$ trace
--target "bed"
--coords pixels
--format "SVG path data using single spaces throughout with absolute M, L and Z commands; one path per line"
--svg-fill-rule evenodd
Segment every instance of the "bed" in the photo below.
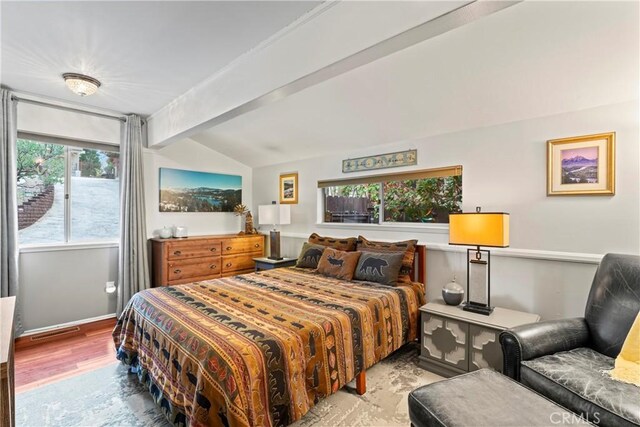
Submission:
M 345 281 L 320 275 L 309 270 L 292 267 L 277 269 L 183 285 L 146 290 L 136 294 L 120 316 L 113 334 L 119 360 L 131 366 L 173 425 L 212 426 L 283 426 L 298 420 L 321 399 L 335 392 L 357 377 L 359 393 L 364 393 L 364 371 L 408 342 L 416 339 L 420 306 L 424 300 L 424 285 L 416 282 L 393 287 L 366 282 Z

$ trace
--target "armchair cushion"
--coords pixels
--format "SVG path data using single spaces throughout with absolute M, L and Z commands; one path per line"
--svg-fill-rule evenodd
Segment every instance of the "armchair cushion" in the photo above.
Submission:
M 596 424 L 618 426 L 640 424 L 640 390 L 636 386 L 614 380 L 603 372 L 613 367 L 614 359 L 588 348 L 578 348 L 571 350 L 557 353 L 522 362 L 521 380 L 523 384 L 546 396 L 575 413 L 582 414 L 585 419 Z
M 520 362 L 562 351 L 566 351 L 576 348 L 586 346 L 589 340 L 589 331 L 584 318 L 574 318 L 541 322 L 524 325 L 502 332 L 499 338 L 503 348 L 504 360 L 503 372 L 515 380 L 520 380 Z

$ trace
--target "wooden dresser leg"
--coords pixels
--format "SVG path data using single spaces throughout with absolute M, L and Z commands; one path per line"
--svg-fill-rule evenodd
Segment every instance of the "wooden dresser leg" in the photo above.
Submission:
M 356 377 L 356 391 L 358 395 L 362 395 L 366 393 L 366 373 L 363 369 Z

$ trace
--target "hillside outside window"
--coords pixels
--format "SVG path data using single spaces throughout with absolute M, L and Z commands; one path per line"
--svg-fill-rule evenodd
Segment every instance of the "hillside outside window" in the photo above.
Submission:
M 119 155 L 118 148 L 104 144 L 86 143 L 55 138 L 28 138 L 19 134 L 17 145 L 17 178 L 19 241 L 21 245 L 42 244 L 57 244 L 69 242 L 87 242 L 114 241 L 118 239 L 119 231 Z

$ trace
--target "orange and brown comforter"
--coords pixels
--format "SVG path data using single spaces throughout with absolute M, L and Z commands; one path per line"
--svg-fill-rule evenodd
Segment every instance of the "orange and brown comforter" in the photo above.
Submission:
M 325 277 L 302 269 L 291 268 L 273 270 L 185 285 L 147 290 L 135 295 L 119 319 L 113 334 L 118 358 L 133 367 L 169 420 L 176 425 L 211 426 L 258 426 L 287 425 L 300 418 L 322 398 L 337 391 L 364 369 L 373 365 L 407 342 L 416 338 L 419 306 L 425 293 L 422 285 L 390 287 L 360 282 L 348 282 Z

